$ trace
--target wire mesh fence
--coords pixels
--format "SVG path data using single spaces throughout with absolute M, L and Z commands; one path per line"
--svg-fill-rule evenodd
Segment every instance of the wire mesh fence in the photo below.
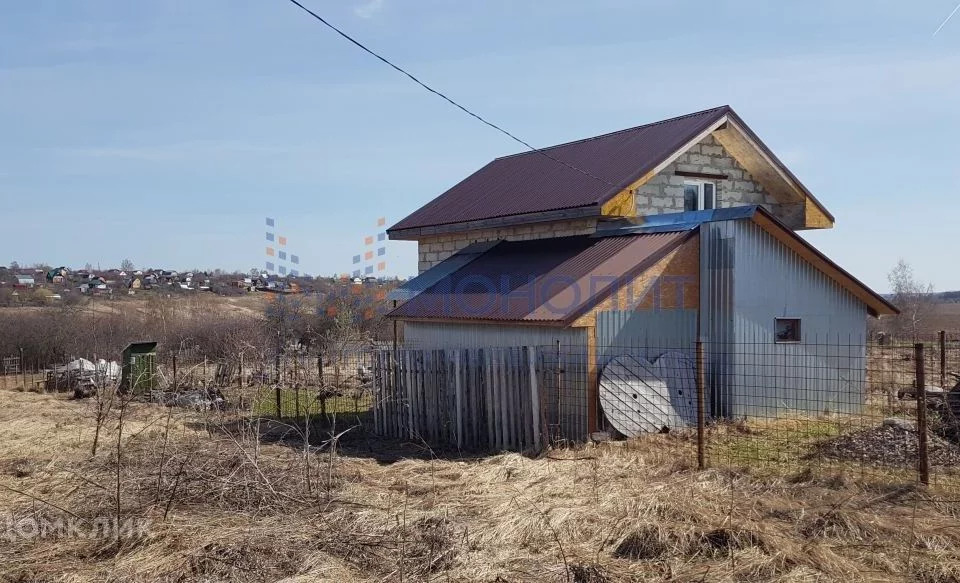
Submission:
M 159 354 L 154 387 L 142 399 L 186 407 L 229 407 L 245 413 L 274 418 L 326 418 L 346 415 L 353 423 L 384 434 L 391 415 L 394 419 L 393 437 L 422 439 L 458 447 L 527 450 L 606 438 L 640 438 L 651 433 L 669 433 L 688 438 L 690 460 L 702 466 L 732 466 L 789 473 L 816 470 L 845 473 L 890 483 L 924 482 L 944 493 L 960 491 L 960 336 L 944 333 L 915 341 L 890 339 L 823 338 L 805 342 L 675 343 L 593 347 L 554 345 L 513 348 L 427 351 L 387 346 L 350 345 L 313 354 L 292 351 L 281 355 L 238 354 L 213 359 L 187 351 Z M 102 383 L 118 375 L 119 364 L 88 355 L 54 363 L 21 362 L 14 355 L 4 356 L 0 388 L 75 393 L 85 383 Z
M 960 368 L 960 344 L 941 334 L 931 342 L 871 342 L 849 338 L 826 338 L 805 342 L 752 342 L 659 346 L 607 346 L 598 348 L 597 392 L 600 414 L 598 428 L 616 436 L 639 437 L 652 433 L 676 433 L 697 442 L 698 465 L 740 467 L 790 474 L 813 471 L 842 473 L 889 484 L 922 482 L 948 497 L 960 498 Z M 583 390 L 591 391 L 589 377 Z
M 210 357 L 188 350 L 160 354 L 156 359 L 154 378 L 137 398 L 167 405 L 191 408 L 228 408 L 242 413 L 275 418 L 309 418 L 318 420 L 337 415 L 348 415 L 364 422 L 372 407 L 373 382 L 372 373 L 373 346 L 358 345 L 338 348 L 316 354 L 299 352 L 279 355 L 247 355 L 242 353 L 225 357 Z M 88 353 L 67 358 L 60 362 L 25 362 L 23 367 L 17 357 L 3 358 L 4 368 L 0 377 L 0 389 L 54 393 L 68 393 L 78 398 L 90 396 L 86 388 L 119 384 L 122 369 L 120 361 L 108 361 Z

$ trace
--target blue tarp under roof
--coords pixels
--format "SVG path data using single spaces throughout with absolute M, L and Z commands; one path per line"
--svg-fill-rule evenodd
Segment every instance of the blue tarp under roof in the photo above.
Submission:
M 415 297 L 441 280 L 463 267 L 499 243 L 498 240 L 483 242 L 473 243 L 416 277 L 389 292 L 387 296 L 388 301 L 406 302 Z

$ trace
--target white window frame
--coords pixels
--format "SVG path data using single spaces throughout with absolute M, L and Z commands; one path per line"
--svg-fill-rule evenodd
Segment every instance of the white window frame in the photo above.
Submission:
M 717 183 L 709 180 L 684 180 L 684 211 L 686 205 L 685 192 L 687 186 L 696 186 L 698 191 L 697 202 L 697 211 L 704 210 L 711 210 L 717 208 Z M 705 209 L 704 201 L 705 195 L 705 185 L 710 184 L 713 188 L 713 203 L 710 209 Z
M 780 316 L 774 318 L 774 342 L 778 344 L 792 344 L 801 343 L 803 338 L 803 319 L 796 316 Z M 777 323 L 781 320 L 789 320 L 797 322 L 797 340 L 782 340 L 777 337 Z

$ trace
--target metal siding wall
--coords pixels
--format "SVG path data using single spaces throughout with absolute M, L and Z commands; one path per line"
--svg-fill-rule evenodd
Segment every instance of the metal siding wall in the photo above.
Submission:
M 696 338 L 697 310 L 672 310 L 644 311 L 609 311 L 597 313 L 596 327 L 598 358 L 598 366 L 602 368 L 612 359 L 619 355 L 626 353 L 640 355 L 649 360 L 654 360 L 667 350 L 681 350 L 693 357 Z
M 720 416 L 732 416 L 736 384 L 734 355 L 734 269 L 737 261 L 734 252 L 734 228 L 736 221 L 705 223 L 700 226 L 700 334 L 705 343 L 706 359 L 711 411 Z
M 460 324 L 413 322 L 404 322 L 404 341 L 412 348 L 476 348 L 556 345 L 558 339 L 565 348 L 586 346 L 586 334 L 583 328 L 565 328 L 541 326 L 516 326 L 493 324 Z
M 864 397 L 866 308 L 862 302 L 753 223 L 746 221 L 731 221 L 724 226 L 734 235 L 736 260 L 733 276 L 733 293 L 736 309 L 733 313 L 734 344 L 732 385 L 729 415 L 774 417 L 789 410 L 817 414 L 825 412 L 854 412 L 860 409 Z M 795 317 L 801 319 L 802 343 L 774 343 L 774 317 Z

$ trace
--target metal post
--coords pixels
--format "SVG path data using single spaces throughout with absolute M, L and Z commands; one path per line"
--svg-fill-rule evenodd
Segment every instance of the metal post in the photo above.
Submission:
M 556 388 L 557 402 L 556 417 L 554 421 L 556 424 L 554 428 L 555 435 L 551 436 L 551 438 L 559 438 L 559 431 L 562 424 L 562 416 L 563 412 L 562 405 L 562 393 L 561 389 L 562 379 L 561 352 L 561 342 L 558 338 L 556 341 Z
M 275 360 L 275 398 L 276 414 L 277 418 L 282 418 L 281 385 L 281 361 L 282 339 L 281 331 L 278 327 L 277 336 L 277 346 Z
M 702 470 L 706 468 L 705 450 L 705 363 L 703 342 L 700 340 L 696 340 L 696 377 L 697 399 L 697 453 L 698 469 Z
M 918 472 L 921 483 L 929 485 L 929 468 L 927 434 L 926 401 L 924 360 L 924 343 L 915 343 L 914 348 L 914 353 L 916 368 L 917 400 L 916 398 L 917 415 L 918 452 L 919 456 L 918 465 Z
M 946 370 L 945 364 L 946 356 L 946 342 L 945 331 L 941 330 L 939 334 L 940 362 L 940 386 L 946 388 L 946 378 L 945 380 Z
M 393 346 L 393 350 L 394 354 L 396 354 L 398 342 L 398 322 L 395 317 L 393 320 L 393 340 L 392 338 Z M 393 308 L 395 311 L 398 305 L 398 300 L 393 300 Z
M 281 361 L 282 339 L 281 333 L 278 328 L 277 335 L 277 343 L 275 359 L 275 381 L 278 387 L 279 387 L 281 380 Z

